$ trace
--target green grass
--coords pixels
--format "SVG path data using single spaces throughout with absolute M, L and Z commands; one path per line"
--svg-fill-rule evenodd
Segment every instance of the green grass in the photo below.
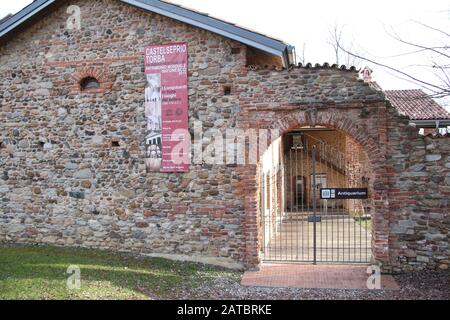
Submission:
M 369 232 L 373 231 L 372 230 L 372 220 L 370 219 L 359 219 L 355 221 L 359 224 Z
M 89 249 L 50 247 L 22 246 L 0 246 L 0 299 L 169 299 L 176 298 L 180 292 L 194 290 L 198 285 L 206 283 L 216 276 L 221 275 L 238 276 L 238 273 L 194 263 L 178 262 L 156 258 L 138 258 L 128 255 Z M 71 264 L 79 267 L 81 271 L 81 288 L 73 290 L 67 289 L 67 280 L 69 276 L 67 269 Z

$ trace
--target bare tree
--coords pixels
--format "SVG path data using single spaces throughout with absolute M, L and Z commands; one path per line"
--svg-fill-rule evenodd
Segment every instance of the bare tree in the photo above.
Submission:
M 341 43 L 343 30 L 342 29 L 336 22 L 329 30 L 329 38 L 328 43 L 330 44 L 333 49 L 335 57 L 335 63 L 339 65 L 340 63 L 340 53 L 342 45 Z
M 400 68 L 380 62 L 379 59 L 371 58 L 354 52 L 353 48 L 345 46 L 340 40 L 337 44 L 339 49 L 349 55 L 361 60 L 386 69 L 391 72 L 399 78 L 413 83 L 421 87 L 431 93 L 430 96 L 438 98 L 450 97 L 450 33 L 445 31 L 417 21 L 411 21 L 424 30 L 430 31 L 434 38 L 440 39 L 440 45 L 429 43 L 419 43 L 408 40 L 401 36 L 392 28 L 387 33 L 398 42 L 408 48 L 407 50 L 390 58 L 412 55 L 416 55 L 420 60 L 426 62 L 418 64 L 408 66 L 413 67 L 422 71 L 427 71 L 434 75 L 434 80 L 426 80 L 422 77 L 407 68 Z
M 359 63 L 359 59 L 354 55 L 348 53 L 354 51 L 354 42 L 350 41 L 344 45 L 344 40 L 343 35 L 345 26 L 342 26 L 335 22 L 329 29 L 329 35 L 328 42 L 332 48 L 334 53 L 335 58 L 335 62 L 337 65 L 344 64 L 347 66 L 353 66 Z M 344 46 L 348 51 L 342 50 Z
M 301 51 L 298 55 L 297 53 L 297 61 L 301 63 L 301 64 L 305 64 L 307 62 L 305 57 L 306 47 L 306 42 L 303 42 L 301 49 Z

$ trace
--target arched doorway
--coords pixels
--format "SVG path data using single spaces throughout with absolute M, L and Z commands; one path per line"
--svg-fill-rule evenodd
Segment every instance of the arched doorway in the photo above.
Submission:
M 369 263 L 372 258 L 372 216 L 374 212 L 373 191 L 373 170 L 364 148 L 349 135 L 338 129 L 319 125 L 312 126 L 297 126 L 285 131 L 279 138 L 275 140 L 260 159 L 260 226 L 261 231 L 260 248 L 263 261 L 286 262 L 334 263 Z

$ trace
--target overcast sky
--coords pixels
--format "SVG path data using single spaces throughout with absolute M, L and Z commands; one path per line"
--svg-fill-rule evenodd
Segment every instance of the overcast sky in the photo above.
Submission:
M 305 60 L 312 63 L 336 62 L 332 47 L 328 44 L 330 27 L 337 24 L 342 27 L 344 43 L 347 47 L 353 42 L 353 50 L 365 56 L 408 72 L 428 81 L 438 81 L 435 75 L 426 69 L 417 65 L 429 64 L 434 57 L 428 55 L 418 54 L 402 55 L 413 50 L 393 38 L 388 33 L 396 33 L 405 40 L 420 44 L 442 45 L 445 40 L 448 46 L 449 37 L 419 25 L 417 21 L 450 33 L 450 0 L 379 0 L 375 1 L 351 0 L 328 1 L 322 0 L 307 1 L 287 0 L 230 0 L 224 1 L 202 0 L 171 0 L 174 2 L 215 16 L 281 39 L 297 48 L 297 54 L 301 56 L 305 46 Z M 356 62 L 357 66 L 370 65 L 374 71 L 373 78 L 385 89 L 399 89 L 418 88 L 415 84 L 399 79 L 382 68 L 363 62 Z M 1 1 L 0 16 L 16 12 L 31 2 L 30 0 L 17 0 L 13 1 Z

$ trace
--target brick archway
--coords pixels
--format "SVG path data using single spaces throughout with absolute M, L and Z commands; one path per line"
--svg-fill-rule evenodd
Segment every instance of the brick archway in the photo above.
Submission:
M 276 135 L 271 137 L 272 141 L 294 129 L 305 126 L 321 126 L 339 131 L 348 136 L 361 146 L 369 161 L 372 171 L 372 198 L 374 210 L 372 214 L 372 255 L 375 262 L 380 265 L 389 265 L 389 208 L 388 195 L 385 186 L 387 182 L 387 173 L 385 165 L 386 157 L 385 144 L 381 140 L 385 138 L 384 128 L 377 126 L 368 128 L 366 119 L 356 120 L 348 115 L 346 109 L 342 107 L 338 110 L 325 108 L 321 109 L 312 108 L 293 111 L 282 115 L 269 126 L 270 131 Z M 247 200 L 246 213 L 246 230 L 257 230 L 261 232 L 257 227 L 259 214 L 259 206 L 253 204 L 258 202 L 259 189 L 255 187 L 255 197 L 249 196 Z M 260 261 L 258 253 L 260 246 L 258 242 L 259 236 L 252 232 L 250 237 L 246 237 L 247 245 L 246 249 L 247 261 L 250 265 L 254 265 Z M 254 168 L 255 176 L 254 183 L 258 186 L 259 180 L 256 167 Z
M 101 93 L 106 91 L 111 90 L 114 80 L 114 78 L 106 67 L 89 67 L 83 66 L 85 67 L 78 67 L 75 72 L 71 77 L 71 82 L 70 86 L 71 90 L 71 94 L 77 94 L 81 92 L 81 88 L 80 83 L 83 79 L 90 78 L 94 78 L 99 82 L 100 88 L 96 89 L 91 89 L 87 91 L 90 93 Z
M 297 127 L 306 126 L 323 126 L 332 129 L 338 130 L 349 136 L 363 147 L 374 169 L 381 165 L 383 165 L 385 157 L 380 147 L 380 143 L 375 141 L 373 137 L 373 133 L 368 132 L 364 125 L 352 119 L 345 114 L 345 110 L 343 110 L 339 113 L 328 111 L 319 111 L 318 109 L 312 108 L 313 109 L 295 111 L 284 116 L 279 120 L 274 122 L 270 128 L 273 131 L 278 130 L 279 134 L 281 135 Z M 375 135 L 379 135 L 377 131 Z

